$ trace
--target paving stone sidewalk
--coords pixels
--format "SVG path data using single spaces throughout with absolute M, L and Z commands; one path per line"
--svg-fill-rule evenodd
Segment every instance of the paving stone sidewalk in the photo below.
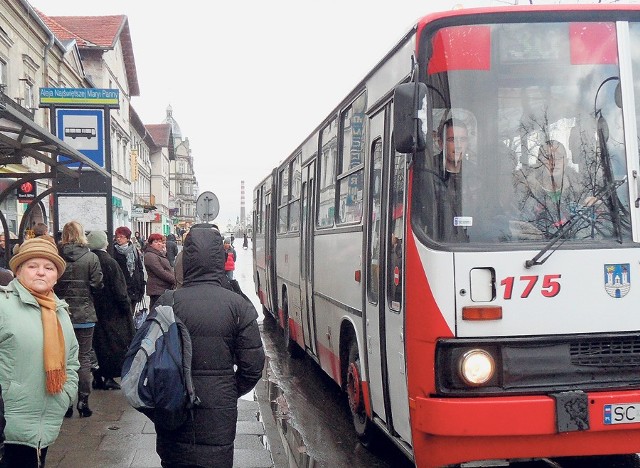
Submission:
M 132 467 L 161 468 L 160 460 L 155 451 L 156 434 L 153 423 L 145 416 L 130 406 L 120 390 L 94 390 L 90 397 L 90 405 L 94 416 L 80 419 L 74 407 L 74 417 L 64 420 L 59 438 L 49 449 L 46 460 L 46 468 L 115 468 Z M 234 458 L 234 468 L 272 468 L 276 466 L 271 455 L 271 447 L 278 444 L 278 440 L 268 441 L 256 392 L 252 392 L 239 401 L 239 410 Z M 269 413 L 264 417 L 272 417 Z

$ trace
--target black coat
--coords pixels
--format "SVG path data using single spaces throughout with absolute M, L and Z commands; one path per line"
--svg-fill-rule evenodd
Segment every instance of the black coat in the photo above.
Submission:
M 125 277 L 117 261 L 104 250 L 93 250 L 99 259 L 103 275 L 104 288 L 94 293 L 94 301 L 98 321 L 95 328 L 93 338 L 93 344 L 98 360 L 100 375 L 106 378 L 120 377 L 122 366 L 126 352 L 134 334 L 132 315 Z
M 184 323 L 190 332 L 193 348 L 192 375 L 196 394 L 202 402 L 195 411 L 195 418 L 175 431 L 164 431 L 157 426 L 157 452 L 165 464 L 176 463 L 191 464 L 206 467 L 231 468 L 233 464 L 233 455 L 237 416 L 237 401 L 240 396 L 252 390 L 261 377 L 265 359 L 265 354 L 257 322 L 258 313 L 252 303 L 240 295 L 222 286 L 225 254 L 219 232 L 212 229 L 198 228 L 191 230 L 185 241 L 183 252 L 184 260 L 184 286 L 174 292 L 174 312 Z M 163 296 L 158 302 L 163 302 Z
M 170 264 L 173 268 L 175 265 L 175 260 L 178 253 L 178 247 L 175 235 L 171 234 L 167 236 L 166 245 L 166 256 Z

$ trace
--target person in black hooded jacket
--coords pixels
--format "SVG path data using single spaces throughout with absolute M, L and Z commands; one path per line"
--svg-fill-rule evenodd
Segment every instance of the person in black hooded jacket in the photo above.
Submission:
M 261 378 L 265 360 L 265 354 L 257 322 L 258 313 L 250 301 L 223 286 L 225 256 L 222 237 L 216 229 L 204 228 L 192 228 L 186 237 L 182 254 L 184 258 L 184 282 L 182 288 L 172 291 L 174 313 L 186 326 L 190 333 L 193 348 L 192 373 L 195 392 L 201 402 L 193 412 L 194 418 L 188 421 L 175 431 L 167 431 L 157 426 L 156 450 L 161 459 L 163 467 L 194 466 L 203 467 L 232 468 L 236 430 L 238 398 L 252 390 Z M 158 300 L 158 304 L 172 304 L 163 294 Z

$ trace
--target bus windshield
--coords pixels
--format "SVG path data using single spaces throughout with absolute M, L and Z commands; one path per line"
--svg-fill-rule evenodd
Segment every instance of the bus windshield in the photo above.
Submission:
M 633 79 L 621 80 L 620 63 L 626 63 L 637 74 L 635 59 L 619 56 L 620 44 L 640 40 L 640 25 L 611 22 L 577 22 L 486 24 L 449 27 L 423 32 L 419 77 L 427 86 L 427 97 L 420 112 L 428 148 L 415 159 L 412 196 L 412 217 L 414 228 L 432 241 L 443 243 L 543 243 L 559 235 L 567 241 L 591 241 L 614 245 L 631 241 L 631 226 L 627 159 L 630 155 L 625 140 L 623 102 L 636 102 L 636 114 L 640 106 L 640 89 L 634 92 Z M 634 126 L 630 134 L 638 135 Z

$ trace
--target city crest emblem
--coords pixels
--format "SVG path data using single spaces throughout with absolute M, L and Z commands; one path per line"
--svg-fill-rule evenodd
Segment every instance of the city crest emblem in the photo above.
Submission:
M 627 264 L 604 264 L 604 284 L 606 292 L 612 297 L 617 298 L 622 298 L 629 292 L 630 286 L 630 264 L 626 263 Z

